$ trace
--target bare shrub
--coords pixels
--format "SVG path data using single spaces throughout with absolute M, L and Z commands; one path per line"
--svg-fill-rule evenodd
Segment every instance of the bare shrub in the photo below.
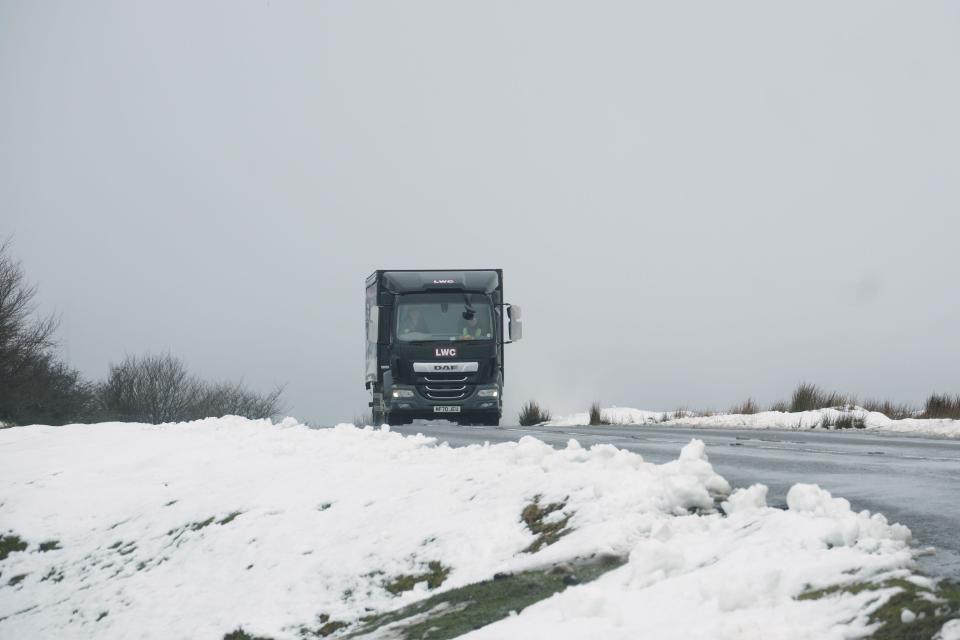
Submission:
M 35 317 L 36 305 L 34 301 L 37 291 L 36 285 L 28 284 L 21 263 L 9 255 L 10 240 L 6 240 L 0 246 L 0 363 L 4 370 L 8 371 L 25 361 L 35 359 L 56 345 L 53 336 L 59 322 L 55 316 Z
M 960 394 L 953 396 L 946 394 L 941 394 L 935 393 L 930 395 L 926 401 L 923 413 L 921 417 L 925 418 L 942 419 L 960 419 Z
M 158 423 L 193 419 L 192 409 L 199 404 L 203 389 L 200 381 L 188 373 L 183 362 L 169 354 L 148 355 L 142 357 L 128 356 L 119 364 L 111 364 L 107 380 L 101 385 L 98 395 L 101 403 L 106 412 L 120 421 Z
M 229 382 L 207 383 L 190 374 L 181 360 L 167 353 L 162 355 L 128 356 L 119 364 L 111 364 L 107 380 L 98 387 L 97 394 L 103 413 L 113 419 L 124 421 L 158 423 L 190 420 L 227 415 L 236 415 L 252 418 L 272 417 L 281 411 L 280 398 L 282 387 L 267 394 L 261 394 L 245 389 L 242 384 Z
M 36 314 L 37 306 L 34 300 L 37 293 L 37 287 L 28 283 L 21 263 L 10 255 L 10 240 L 0 242 L 0 423 L 23 424 L 43 423 L 56 425 L 91 419 L 94 406 L 91 386 L 82 379 L 78 372 L 60 361 L 55 353 L 56 343 L 54 335 L 59 322 L 55 316 L 40 317 Z
M 548 421 L 552 418 L 549 411 L 540 407 L 536 401 L 529 401 L 522 407 L 518 417 L 519 424 L 522 426 L 534 426 Z
M 9 420 L 17 424 L 40 424 L 61 425 L 71 423 L 96 421 L 98 417 L 93 385 L 82 379 L 79 373 L 51 355 L 46 354 L 25 364 L 21 371 L 20 379 L 14 389 L 5 390 L 4 404 L 12 404 Z
M 198 417 L 217 417 L 227 415 L 236 415 L 254 419 L 270 418 L 279 414 L 282 410 L 280 399 L 284 387 L 278 387 L 266 394 L 258 393 L 245 388 L 241 382 L 219 382 L 217 383 L 201 383 L 201 391 L 197 400 L 191 411 Z
M 799 412 L 827 408 L 846 406 L 850 404 L 850 398 L 835 392 L 825 392 L 817 386 L 812 383 L 800 383 L 793 393 L 790 404 L 790 412 Z
M 752 398 L 747 398 L 747 400 L 730 408 L 729 413 L 732 414 L 736 414 L 751 415 L 760 412 L 760 406 L 754 402 Z
M 593 426 L 607 425 L 611 423 L 603 417 L 601 408 L 598 402 L 594 402 L 591 406 L 589 412 L 589 424 Z

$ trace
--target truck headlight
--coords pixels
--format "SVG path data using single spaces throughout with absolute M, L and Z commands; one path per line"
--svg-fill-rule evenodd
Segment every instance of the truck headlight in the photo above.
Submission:
M 498 389 L 494 388 L 487 389 L 481 389 L 477 392 L 479 397 L 497 397 L 499 394 Z
M 392 398 L 400 398 L 413 397 L 414 393 L 412 390 L 406 389 L 394 389 L 392 392 Z

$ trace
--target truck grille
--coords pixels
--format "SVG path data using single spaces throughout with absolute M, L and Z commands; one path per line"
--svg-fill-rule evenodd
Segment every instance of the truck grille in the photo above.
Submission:
M 469 396 L 472 391 L 472 384 L 468 383 L 470 376 L 463 373 L 431 373 L 421 377 L 422 383 L 418 384 L 418 388 L 421 394 L 428 399 L 440 401 L 452 401 L 461 400 Z

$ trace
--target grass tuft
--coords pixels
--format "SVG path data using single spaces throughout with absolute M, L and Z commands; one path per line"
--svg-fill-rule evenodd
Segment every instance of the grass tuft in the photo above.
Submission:
M 881 413 L 894 420 L 898 420 L 915 417 L 918 413 L 915 407 L 905 404 L 897 404 L 889 400 L 877 401 L 879 400 L 868 399 L 862 403 L 857 403 L 868 411 Z
M 324 638 L 348 626 L 347 623 L 335 620 L 331 620 L 329 614 L 320 614 L 317 619 L 319 625 L 316 629 L 305 626 L 300 627 L 299 634 L 302 638 Z
M 786 400 L 781 400 L 775 402 L 770 405 L 770 411 L 786 413 L 790 411 L 790 405 Z
M 819 425 L 821 428 L 828 429 L 852 429 L 850 428 L 862 429 L 866 428 L 865 417 L 852 413 L 845 413 L 835 416 L 824 415 Z
M 589 426 L 596 426 L 607 425 L 611 423 L 603 417 L 600 405 L 598 402 L 594 402 L 591 406 L 589 412 Z
M 55 583 L 61 582 L 64 577 L 63 571 L 55 567 L 52 567 L 45 576 L 41 578 L 41 582 L 47 581 L 49 580 Z
M 549 411 L 543 408 L 535 401 L 530 400 L 522 407 L 518 417 L 520 426 L 534 426 L 548 421 L 552 418 Z
M 51 540 L 40 543 L 39 548 L 39 552 L 46 552 L 61 549 L 61 547 L 58 540 Z
M 233 521 L 237 517 L 243 513 L 239 511 L 236 511 L 229 514 L 222 519 L 217 521 L 217 525 L 224 525 L 229 523 Z
M 540 506 L 541 495 L 537 495 L 530 504 L 525 507 L 521 513 L 521 519 L 527 527 L 537 538 L 523 552 L 534 553 L 546 546 L 553 544 L 561 537 L 571 531 L 566 528 L 572 514 L 567 514 L 560 518 L 547 518 L 552 514 L 561 510 L 566 506 L 565 502 L 552 503 Z
M 213 516 L 207 519 L 199 522 L 192 523 L 189 527 L 192 531 L 196 531 L 204 528 L 208 526 L 213 523 L 215 519 Z
M 760 406 L 754 402 L 752 398 L 747 398 L 747 400 L 730 408 L 729 412 L 730 414 L 749 415 L 755 414 L 760 412 Z
M 923 413 L 921 417 L 925 418 L 942 419 L 960 419 L 960 394 L 953 396 L 946 394 L 942 394 L 934 393 L 927 399 Z
M 393 595 L 398 595 L 404 592 L 412 590 L 419 582 L 426 582 L 428 589 L 434 589 L 442 585 L 448 576 L 451 570 L 450 568 L 437 561 L 430 561 L 427 566 L 428 571 L 418 574 L 401 575 L 394 578 L 385 584 L 384 588 Z
M 850 397 L 834 392 L 826 392 L 814 384 L 805 382 L 798 385 L 792 395 L 790 405 L 790 412 L 798 412 L 837 407 L 844 407 L 850 404 Z
M 7 583 L 8 586 L 16 586 L 26 578 L 28 574 L 24 573 L 26 574 L 21 574 L 13 576 Z
M 222 640 L 272 640 L 274 639 L 264 636 L 255 636 L 248 633 L 241 628 L 243 627 L 238 627 L 237 629 L 224 635 Z
M 28 544 L 15 534 L 10 535 L 0 535 L 0 562 L 6 559 L 10 553 L 27 550 Z

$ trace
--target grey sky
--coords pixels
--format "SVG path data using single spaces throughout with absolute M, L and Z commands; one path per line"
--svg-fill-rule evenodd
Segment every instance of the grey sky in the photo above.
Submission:
M 286 381 L 290 413 L 308 421 L 348 420 L 363 409 L 363 279 L 374 268 L 504 267 L 507 298 L 525 307 L 525 339 L 508 351 L 506 399 L 511 415 L 523 400 L 538 397 L 556 413 L 583 409 L 591 401 L 649 408 L 723 408 L 750 395 L 766 402 L 785 396 L 800 379 L 855 393 L 917 402 L 933 389 L 960 391 L 960 219 L 960 5 L 955 2 L 296 2 L 44 2 L 0 0 L 0 235 L 14 234 L 14 250 L 39 286 L 43 308 L 62 312 L 64 352 L 70 363 L 95 378 L 126 353 L 171 350 L 205 377 L 241 378 L 257 389 Z

